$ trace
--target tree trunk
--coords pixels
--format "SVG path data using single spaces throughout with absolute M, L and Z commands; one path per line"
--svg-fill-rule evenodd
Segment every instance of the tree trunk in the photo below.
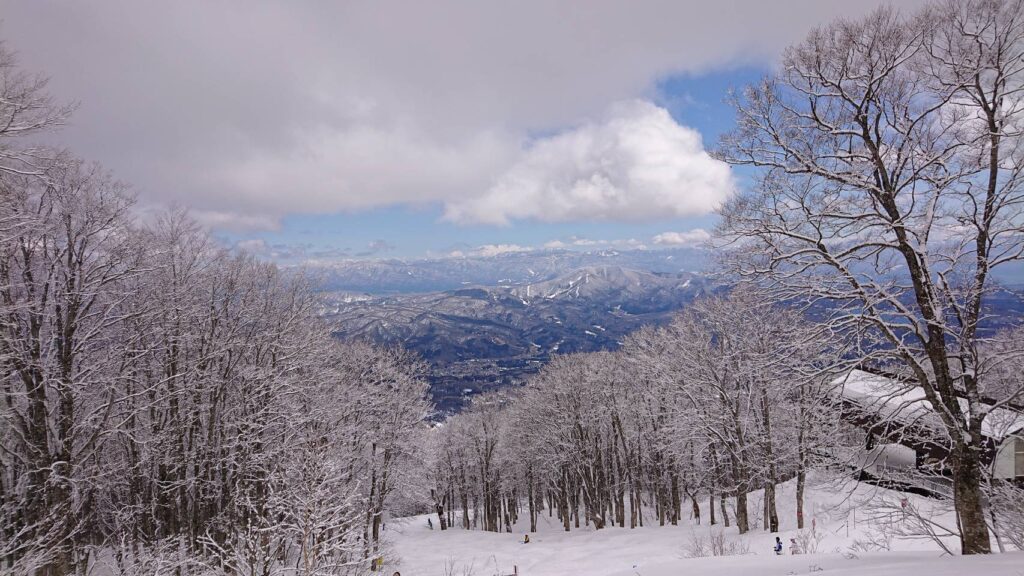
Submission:
M 709 519 L 710 525 L 714 526 L 717 523 L 715 510 L 714 505 L 714 491 L 709 491 Z
M 768 531 L 769 527 L 769 510 L 768 485 L 766 484 L 763 492 L 762 509 L 762 526 L 763 530 Z
M 570 530 L 570 516 L 568 492 L 568 482 L 566 473 L 563 470 L 561 486 L 559 493 L 559 510 L 563 524 L 564 531 L 569 532 Z
M 727 511 L 726 498 L 725 494 L 723 492 L 720 496 L 720 504 L 724 527 L 728 528 L 730 525 L 730 521 L 729 516 Z
M 736 493 L 736 525 L 740 534 L 746 534 L 749 530 L 749 519 L 747 509 L 747 493 L 741 489 Z
M 981 484 L 982 475 L 978 452 L 961 445 L 953 465 L 955 506 L 960 526 L 962 554 L 991 554 L 991 546 L 984 514 L 984 505 Z
M 528 490 L 528 503 L 530 522 L 530 532 L 533 533 L 537 531 L 537 507 L 535 503 L 535 495 L 532 468 L 530 469 L 527 476 Z
M 574 523 L 574 527 L 578 529 L 580 526 L 580 492 L 579 487 L 573 484 L 571 498 L 571 507 Z
M 678 476 L 673 472 L 671 476 L 671 501 L 672 505 L 671 522 L 672 525 L 678 525 L 678 522 L 681 515 L 681 500 L 678 480 Z
M 804 493 L 806 478 L 806 473 L 802 466 L 801 467 L 797 474 L 796 493 L 796 505 L 797 525 L 798 529 L 804 529 Z
M 437 498 L 437 491 L 431 488 L 431 496 L 434 500 L 435 504 L 435 511 L 439 520 L 439 526 L 442 531 L 447 529 L 447 521 L 445 513 L 445 503 L 447 499 L 447 493 L 440 499 Z

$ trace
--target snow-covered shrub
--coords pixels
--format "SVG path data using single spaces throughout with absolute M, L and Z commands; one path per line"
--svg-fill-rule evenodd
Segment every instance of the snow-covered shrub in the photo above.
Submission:
M 709 556 L 707 539 L 696 533 L 692 533 L 686 545 L 684 545 L 683 556 L 687 558 L 696 558 Z
M 1010 484 L 1002 484 L 991 488 L 990 505 L 994 522 L 993 531 L 1005 542 L 1020 550 L 1024 550 L 1024 489 Z
M 890 551 L 893 539 L 892 531 L 883 526 L 878 530 L 868 532 L 864 538 L 860 538 L 854 539 L 853 543 L 849 549 L 854 552 L 867 552 Z
M 717 557 L 724 556 L 746 555 L 750 553 L 749 544 L 742 540 L 730 540 L 725 536 L 725 532 L 721 530 L 711 530 L 706 537 L 695 532 L 691 536 L 684 548 L 683 555 L 688 558 L 706 557 L 711 556 Z
M 474 576 L 475 572 L 474 563 L 465 564 L 459 565 L 454 557 L 449 557 L 445 564 L 443 574 L 445 576 Z
M 952 502 L 945 500 L 931 501 L 924 503 L 908 497 L 897 498 L 881 498 L 872 504 L 869 513 L 879 530 L 890 531 L 894 539 L 918 539 L 931 541 L 947 554 L 954 555 L 956 552 L 949 542 L 960 537 L 960 533 L 955 524 L 948 524 L 946 519 L 952 514 Z
M 794 538 L 801 553 L 806 554 L 814 554 L 818 552 L 819 545 L 824 538 L 824 534 L 815 528 L 800 530 Z
M 94 564 L 94 569 L 100 574 L 117 574 L 121 576 L 181 575 L 196 576 L 214 576 L 219 572 L 190 551 L 179 538 L 170 538 L 157 541 L 145 546 L 139 546 L 124 537 L 117 545 L 98 557 Z

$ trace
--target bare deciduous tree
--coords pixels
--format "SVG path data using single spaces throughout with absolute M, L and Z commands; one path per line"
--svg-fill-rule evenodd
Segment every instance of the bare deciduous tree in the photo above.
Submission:
M 24 139 L 61 124 L 72 113 L 73 107 L 56 105 L 46 89 L 48 81 L 45 77 L 29 74 L 18 67 L 15 55 L 0 41 L 0 171 L 37 174 L 45 168 L 45 159 L 52 155 L 39 146 L 26 146 Z
M 955 499 L 964 554 L 990 552 L 982 495 L 982 423 L 992 409 L 1021 395 L 1021 388 L 998 392 L 988 387 L 979 366 L 979 346 L 987 337 L 980 331 L 993 270 L 1020 257 L 1022 251 L 1021 120 L 1024 43 L 1024 8 L 1019 0 L 976 0 L 938 4 L 910 17 L 886 8 L 858 21 L 838 21 L 820 28 L 786 52 L 780 71 L 737 95 L 738 128 L 723 138 L 719 156 L 732 164 L 756 167 L 757 184 L 723 208 L 720 235 L 731 249 L 733 269 L 774 289 L 777 300 L 828 301 L 830 313 L 822 322 L 834 331 L 860 330 L 881 343 L 863 353 L 901 365 L 922 389 L 942 421 L 951 444 Z

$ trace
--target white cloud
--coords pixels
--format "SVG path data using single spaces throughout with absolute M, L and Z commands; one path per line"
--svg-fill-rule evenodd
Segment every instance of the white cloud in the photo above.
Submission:
M 655 244 L 662 245 L 685 246 L 691 246 L 698 245 L 710 240 L 711 236 L 706 230 L 697 228 L 689 231 L 679 232 L 667 232 L 656 235 L 652 240 Z
M 468 250 L 457 250 L 447 253 L 449 257 L 459 258 L 464 257 L 490 257 L 504 254 L 525 252 L 532 251 L 534 248 L 513 244 L 487 244 Z
M 634 238 L 618 239 L 592 239 L 576 237 L 572 237 L 565 239 L 556 239 L 546 242 L 541 246 L 545 249 L 549 249 L 553 250 L 578 248 L 587 249 L 609 249 L 632 250 L 642 250 L 648 248 L 643 242 Z
M 543 245 L 546 248 L 565 248 L 574 246 L 577 247 L 587 247 L 607 245 L 618 242 L 617 240 L 597 240 L 573 236 L 565 239 L 556 239 L 548 242 Z
M 235 244 L 235 248 L 241 251 L 259 255 L 264 254 L 268 251 L 268 246 L 265 240 L 261 239 L 248 239 L 239 241 Z
M 734 185 L 727 165 L 709 156 L 703 148 L 700 133 L 675 122 L 666 110 L 644 101 L 630 101 L 615 105 L 600 122 L 589 122 L 572 130 L 534 142 L 516 163 L 481 197 L 448 203 L 445 215 L 447 219 L 465 223 L 505 224 L 518 219 L 533 219 L 545 221 L 600 220 L 639 221 L 708 214 L 732 193 Z
M 201 224 L 209 228 L 234 231 L 273 231 L 279 228 L 279 221 L 274 217 L 262 214 L 254 214 L 231 211 L 216 211 L 194 210 L 189 213 Z
M 528 0 L 504 3 L 439 0 L 432 2 L 252 2 L 230 1 L 123 2 L 100 0 L 92 2 L 4 2 L 1 34 L 27 70 L 49 75 L 55 99 L 82 103 L 72 122 L 58 135 L 59 143 L 101 162 L 135 187 L 144 203 L 176 202 L 212 216 L 207 221 L 218 227 L 270 227 L 283 215 L 299 212 L 319 213 L 428 202 L 462 207 L 467 219 L 516 218 L 516 198 L 490 199 L 504 215 L 496 218 L 481 211 L 489 204 L 468 205 L 505 173 L 499 185 L 515 192 L 514 177 L 533 178 L 560 186 L 579 183 L 548 200 L 532 198 L 534 217 L 538 203 L 552 209 L 554 219 L 586 215 L 585 201 L 596 196 L 595 215 L 611 218 L 622 201 L 633 207 L 624 217 L 644 217 L 656 206 L 672 205 L 674 211 L 702 209 L 704 204 L 650 184 L 672 181 L 671 175 L 615 172 L 644 162 L 621 158 L 622 152 L 666 152 L 699 148 L 674 127 L 651 136 L 669 148 L 650 150 L 626 143 L 611 147 L 608 172 L 554 158 L 574 151 L 583 134 L 542 141 L 518 157 L 530 134 L 549 133 L 601 114 L 613 102 L 653 96 L 659 80 L 673 74 L 695 74 L 745 64 L 770 64 L 783 47 L 803 37 L 812 26 L 832 18 L 866 13 L 883 0 L 792 0 L 785 11 L 765 0 L 722 0 L 717 3 L 589 0 L 584 11 L 572 0 Z M 626 199 L 621 187 L 634 182 L 644 189 Z M 585 161 L 601 163 L 601 151 L 589 147 Z M 902 0 L 899 7 L 909 11 L 924 0 Z M 681 170 L 678 159 L 665 170 Z
M 360 123 L 339 131 L 315 130 L 299 136 L 296 150 L 271 150 L 253 152 L 246 159 L 225 161 L 213 168 L 206 176 L 210 186 L 219 189 L 237 191 L 237 199 L 249 207 L 273 214 L 350 211 L 399 204 L 418 204 L 443 201 L 453 194 L 486 187 L 493 174 L 503 169 L 519 153 L 516 140 L 507 135 L 488 132 L 455 137 L 445 141 L 415 126 L 382 126 Z

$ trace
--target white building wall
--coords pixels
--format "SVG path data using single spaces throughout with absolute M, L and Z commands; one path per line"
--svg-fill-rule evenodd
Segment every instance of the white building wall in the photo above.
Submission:
M 1006 479 L 1020 477 L 1024 477 L 1024 438 L 1012 436 L 1003 441 L 998 448 L 993 465 L 993 475 L 997 478 Z

